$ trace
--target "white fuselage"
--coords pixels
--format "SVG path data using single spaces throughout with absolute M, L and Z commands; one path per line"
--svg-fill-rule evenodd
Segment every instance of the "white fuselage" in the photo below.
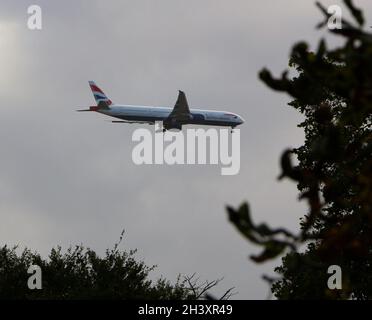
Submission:
M 163 121 L 167 119 L 173 109 L 169 107 L 137 106 L 129 105 L 118 105 L 110 105 L 109 109 L 101 109 L 97 111 L 103 114 L 117 118 L 125 121 L 136 122 L 142 122 L 153 123 L 157 121 Z M 193 124 L 206 125 L 225 126 L 234 127 L 243 123 L 245 121 L 238 115 L 230 112 L 210 110 L 194 109 L 190 109 L 191 118 L 182 124 Z

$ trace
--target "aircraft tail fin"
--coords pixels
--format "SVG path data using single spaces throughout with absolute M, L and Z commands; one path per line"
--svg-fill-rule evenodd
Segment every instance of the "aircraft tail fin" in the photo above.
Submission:
M 96 84 L 94 81 L 89 81 L 89 84 L 95 99 L 98 107 L 101 109 L 108 109 L 110 105 L 114 104 L 113 103 Z

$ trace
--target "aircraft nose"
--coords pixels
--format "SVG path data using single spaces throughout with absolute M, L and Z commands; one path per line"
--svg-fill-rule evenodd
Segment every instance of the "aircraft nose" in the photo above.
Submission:
M 239 124 L 243 124 L 245 121 L 240 115 L 238 118 L 238 120 Z

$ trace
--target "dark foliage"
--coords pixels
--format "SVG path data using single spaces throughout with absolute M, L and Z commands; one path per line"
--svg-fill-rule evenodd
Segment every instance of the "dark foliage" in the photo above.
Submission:
M 107 250 L 104 257 L 98 256 L 96 252 L 80 245 L 69 249 L 63 254 L 60 247 L 51 250 L 48 259 L 44 259 L 38 254 L 26 249 L 19 255 L 16 247 L 10 248 L 6 246 L 0 248 L 0 299 L 50 299 L 54 300 L 109 299 L 144 299 L 149 300 L 180 299 L 199 299 L 204 298 L 207 291 L 218 284 L 219 280 L 208 282 L 199 283 L 198 279 L 194 279 L 194 275 L 190 277 L 179 278 L 174 285 L 162 278 L 155 283 L 148 278 L 149 274 L 156 266 L 148 267 L 143 262 L 136 261 L 135 257 L 136 249 L 128 252 L 122 252 L 118 250 L 118 244 L 111 250 Z M 29 290 L 27 283 L 30 274 L 26 272 L 31 265 L 38 265 L 42 271 L 42 289 Z M 230 289 L 223 298 L 230 296 Z
M 351 0 L 343 0 L 355 20 L 355 24 L 342 20 L 342 29 L 329 30 L 334 34 L 342 37 L 344 45 L 335 49 L 328 49 L 325 40 L 320 41 L 316 52 L 311 52 L 307 44 L 303 42 L 297 43 L 292 50 L 289 66 L 297 70 L 297 76 L 290 79 L 285 71 L 280 79 L 275 79 L 266 68 L 260 72 L 260 79 L 272 89 L 289 93 L 294 99 L 289 105 L 305 115 L 305 121 L 299 125 L 305 131 L 305 143 L 301 147 L 285 151 L 281 158 L 282 173 L 278 179 L 287 178 L 296 183 L 300 194 L 299 199 L 306 201 L 309 209 L 301 221 L 301 231 L 296 235 L 284 229 L 273 230 L 265 224 L 255 225 L 251 220 L 248 205 L 244 204 L 238 209 L 228 208 L 229 219 L 248 240 L 263 247 L 262 253 L 251 258 L 257 262 L 263 262 L 285 254 L 282 265 L 276 269 L 282 278 L 272 281 L 272 290 L 276 297 L 282 299 L 343 299 L 347 298 L 372 299 L 372 111 L 372 34 L 363 30 L 364 20 L 362 11 L 355 7 Z M 327 285 L 327 268 L 334 264 L 341 266 L 343 274 L 343 290 L 328 290 Z M 317 3 L 326 18 L 318 27 L 325 27 L 329 18 L 326 8 Z M 298 247 L 306 242 L 307 247 L 305 252 L 298 252 Z M 298 166 L 292 163 L 291 155 L 297 156 Z

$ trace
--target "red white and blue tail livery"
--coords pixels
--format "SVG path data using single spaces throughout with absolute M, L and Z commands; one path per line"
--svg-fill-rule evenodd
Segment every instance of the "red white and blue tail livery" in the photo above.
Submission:
M 109 99 L 108 98 L 100 88 L 96 85 L 94 81 L 89 81 L 89 84 L 98 106 L 102 102 L 108 106 L 112 105 L 112 101 Z

